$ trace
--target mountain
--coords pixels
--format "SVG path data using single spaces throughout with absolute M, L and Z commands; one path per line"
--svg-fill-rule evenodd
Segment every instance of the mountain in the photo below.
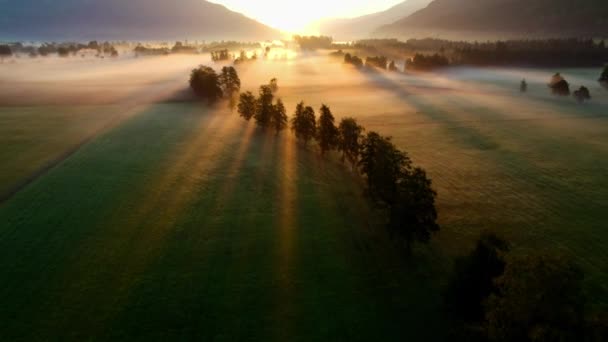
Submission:
M 453 0 L 435 0 L 425 8 L 392 24 L 381 27 L 375 32 L 375 36 L 414 36 L 422 34 L 435 36 L 442 35 L 453 35 L 459 32 L 487 35 L 493 34 L 524 37 L 589 36 L 608 36 L 608 1 L 604 0 Z
M 341 40 L 361 38 L 368 38 L 372 32 L 381 26 L 392 23 L 417 11 L 427 6 L 433 0 L 407 0 L 384 11 L 354 18 L 336 18 L 323 20 L 319 22 L 319 32 L 324 35 L 329 35 L 337 39 Z
M 281 38 L 280 32 L 217 4 L 202 0 L 46 0 L 0 0 L 0 40 L 34 40 L 105 39 L 138 40 L 216 39 L 255 40 Z

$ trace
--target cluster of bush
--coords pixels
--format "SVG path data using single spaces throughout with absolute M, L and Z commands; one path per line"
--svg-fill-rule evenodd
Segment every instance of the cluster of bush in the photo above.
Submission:
M 598 314 L 589 312 L 586 307 L 586 301 L 582 283 L 584 276 L 583 271 L 569 259 L 563 256 L 546 253 L 520 254 L 512 255 L 510 243 L 493 233 L 484 233 L 470 254 L 456 260 L 453 274 L 444 295 L 446 310 L 451 317 L 454 324 L 451 333 L 451 340 L 466 341 L 605 341 L 608 333 L 608 321 Z
M 252 62 L 257 60 L 257 53 L 254 51 L 251 57 L 247 57 L 247 52 L 243 50 L 241 50 L 238 57 L 234 59 L 234 64 L 236 65 L 248 62 Z M 269 51 L 269 49 L 267 46 L 266 55 L 267 55 Z
M 302 50 L 330 49 L 332 46 L 333 38 L 326 36 L 305 36 L 295 35 L 293 38 L 299 45 Z
M 562 77 L 560 73 L 555 73 L 552 77 L 548 85 L 554 95 L 563 96 L 570 96 L 571 92 L 569 83 Z M 586 100 L 590 100 L 591 96 L 588 88 L 582 85 L 580 88 L 572 93 L 573 97 L 578 101 L 576 102 L 582 103 Z
M 365 67 L 369 70 L 378 70 L 399 71 L 394 61 L 389 61 L 387 57 L 383 56 L 375 56 L 367 57 L 364 64 L 362 59 L 355 55 L 351 55 L 349 52 L 344 55 L 344 63 L 355 66 L 357 68 L 361 68 Z
M 436 192 L 432 188 L 432 183 L 423 169 L 414 166 L 407 154 L 396 147 L 390 137 L 384 137 L 373 131 L 363 135 L 364 129 L 354 118 L 345 118 L 336 126 L 334 117 L 329 107 L 325 105 L 321 106 L 318 121 L 314 109 L 303 102 L 297 104 L 293 117 L 289 121 L 283 101 L 279 98 L 275 100 L 275 94 L 278 89 L 275 79 L 270 84 L 261 86 L 257 97 L 251 92 L 241 93 L 237 111 L 246 120 L 254 119 L 261 128 L 272 129 L 278 134 L 289 125 L 298 140 L 306 145 L 313 140 L 317 142 L 322 155 L 334 150 L 341 153 L 343 161 L 348 160 L 352 169 L 360 172 L 367 181 L 367 193 L 373 201 L 386 215 L 387 226 L 392 234 L 402 245 L 407 253 L 411 253 L 413 243 L 417 241 L 425 243 L 429 241 L 432 233 L 439 230 L 435 205 Z

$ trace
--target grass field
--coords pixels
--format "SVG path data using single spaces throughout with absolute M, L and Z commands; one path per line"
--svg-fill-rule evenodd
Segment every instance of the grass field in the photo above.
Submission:
M 582 106 L 569 99 L 552 98 L 544 85 L 552 70 L 455 69 L 435 76 L 405 76 L 360 73 L 321 57 L 307 56 L 298 59 L 256 63 L 239 69 L 245 90 L 251 90 L 273 77 L 279 77 L 280 92 L 290 112 L 300 99 L 318 108 L 323 102 L 329 104 L 337 117 L 354 116 L 370 130 L 394 136 L 396 143 L 427 169 L 439 194 L 438 207 L 442 229 L 430 245 L 417 248 L 413 260 L 404 260 L 388 242 L 361 193 L 361 182 L 334 158 L 321 159 L 314 147 L 297 146 L 290 134 L 264 134 L 225 109 L 209 109 L 196 102 L 170 100 L 184 86 L 188 70 L 199 62 L 193 58 L 122 60 L 81 74 L 90 65 L 60 66 L 64 72 L 52 92 L 45 84 L 45 64 L 16 68 L 2 76 L 28 97 L 0 96 L 0 156 L 7 158 L 0 171 L 0 187 L 9 188 L 58 157 L 57 166 L 45 171 L 0 206 L 0 339 L 156 339 L 253 340 L 442 340 L 445 333 L 440 293 L 451 268 L 452 256 L 466 253 L 482 229 L 493 229 L 509 237 L 518 252 L 549 248 L 573 256 L 586 270 L 585 286 L 594 307 L 608 307 L 608 264 L 606 223 L 608 219 L 608 92 L 595 84 L 596 70 L 563 70 L 573 85 L 584 84 L 591 88 L 593 101 Z M 530 93 L 517 93 L 520 78 L 528 78 Z M 138 63 L 158 74 L 153 77 L 130 68 Z M 19 76 L 40 69 L 42 81 Z M 123 84 L 106 75 L 118 75 L 126 80 Z

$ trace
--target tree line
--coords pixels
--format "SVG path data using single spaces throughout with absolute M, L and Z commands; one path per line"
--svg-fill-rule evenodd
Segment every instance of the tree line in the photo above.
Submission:
M 38 47 L 29 45 L 25 45 L 21 43 L 15 43 L 7 45 L 2 45 L 5 47 L 0 47 L 0 50 L 4 50 L 5 57 L 9 57 L 14 54 L 17 55 L 22 54 L 34 58 L 40 56 L 45 57 L 51 54 L 56 54 L 61 57 L 69 57 L 70 55 L 74 56 L 87 50 L 95 51 L 97 57 L 103 57 L 107 56 L 116 57 L 120 54 L 111 42 L 106 42 L 100 43 L 96 41 L 91 41 L 87 44 L 77 43 L 44 43 Z
M 351 65 L 357 68 L 361 68 L 365 67 L 369 70 L 379 70 L 398 71 L 397 67 L 394 60 L 390 60 L 385 56 L 369 56 L 365 58 L 365 63 L 362 59 L 355 55 L 351 55 L 349 52 L 344 55 L 344 63 Z M 334 56 L 338 54 L 335 52 Z
M 247 121 L 253 119 L 260 128 L 273 130 L 276 135 L 289 126 L 297 139 L 306 147 L 312 140 L 317 142 L 321 155 L 334 151 L 341 153 L 343 162 L 348 161 L 352 169 L 360 173 L 366 180 L 366 193 L 376 206 L 386 213 L 386 225 L 392 236 L 400 243 L 407 254 L 411 254 L 413 242 L 428 243 L 433 233 L 439 231 L 435 201 L 437 195 L 424 169 L 415 166 L 407 154 L 397 148 L 390 138 L 373 131 L 363 134 L 365 130 L 353 117 L 345 117 L 336 125 L 335 118 L 329 106 L 324 104 L 320 107 L 318 120 L 314 109 L 302 101 L 296 105 L 293 117 L 289 119 L 282 100 L 274 97 L 279 88 L 274 78 L 269 84 L 260 86 L 257 97 L 252 92 L 245 92 L 239 96 L 238 113 Z
M 450 65 L 495 66 L 528 66 L 551 67 L 578 67 L 603 65 L 608 59 L 608 48 L 604 40 L 582 39 L 577 38 L 561 39 L 505 40 L 507 41 L 484 42 L 452 41 L 429 38 L 425 39 L 411 39 L 404 42 L 393 39 L 372 39 L 356 41 L 351 47 L 370 55 L 390 51 L 399 55 L 415 55 L 432 56 L 436 54 L 446 58 Z M 441 67 L 444 60 L 436 66 Z
M 450 340 L 503 342 L 512 341 L 605 341 L 608 333 L 608 318 L 590 310 L 583 288 L 584 272 L 570 259 L 558 254 L 536 252 L 530 254 L 514 253 L 509 242 L 495 233 L 484 232 L 470 253 L 456 259 L 453 270 L 443 293 L 443 307 L 452 325 L 449 334 Z M 414 165 L 407 153 L 398 149 L 390 138 L 373 131 L 367 132 L 353 117 L 345 117 L 337 124 L 329 105 L 320 105 L 318 119 L 313 108 L 302 101 L 298 103 L 290 120 L 283 102 L 277 95 L 279 88 L 277 80 L 273 78 L 269 83 L 260 86 L 257 95 L 247 91 L 239 95 L 238 114 L 247 121 L 253 120 L 263 130 L 272 130 L 276 135 L 289 127 L 299 142 L 305 146 L 315 140 L 322 156 L 333 150 L 340 154 L 343 162 L 348 163 L 353 171 L 360 173 L 365 180 L 365 194 L 383 214 L 387 230 L 406 255 L 411 255 L 414 242 L 428 243 L 434 233 L 440 230 L 435 202 L 437 194 L 433 189 L 431 180 L 423 169 Z
M 311 50 L 324 49 L 328 49 L 332 47 L 333 38 L 326 36 L 305 36 L 295 35 L 293 38 L 299 45 L 302 50 Z

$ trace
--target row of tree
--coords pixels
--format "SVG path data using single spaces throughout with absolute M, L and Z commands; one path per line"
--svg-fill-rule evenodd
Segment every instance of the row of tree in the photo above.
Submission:
M 362 59 L 355 55 L 351 55 L 349 52 L 344 55 L 344 63 L 347 64 L 352 65 L 358 68 L 362 68 L 365 67 L 369 70 L 379 70 L 398 71 L 398 68 L 393 60 L 389 61 L 386 56 L 370 56 L 365 58 L 365 64 Z M 339 53 L 334 53 L 334 56 L 338 54 Z
M 61 44 L 53 43 L 44 43 L 39 47 L 28 45 L 24 45 L 21 43 L 15 43 L 11 45 L 5 45 L 4 48 L 0 48 L 0 50 L 4 50 L 4 53 L 9 56 L 13 54 L 22 54 L 27 55 L 30 57 L 47 56 L 51 54 L 56 54 L 61 57 L 67 57 L 71 55 L 75 56 L 80 53 L 87 51 L 95 51 L 98 57 L 106 56 L 117 57 L 118 53 L 117 49 L 109 42 L 99 43 L 96 41 L 91 41 L 87 44 L 75 43 L 65 43 Z
M 330 49 L 332 46 L 333 38 L 326 36 L 305 36 L 295 35 L 293 38 L 299 45 L 302 50 Z
M 594 66 L 603 65 L 608 59 L 608 47 L 603 40 L 598 41 L 591 39 L 553 39 L 513 40 L 490 42 L 453 41 L 427 38 L 428 39 L 413 39 L 403 42 L 393 39 L 372 39 L 357 41 L 352 47 L 367 54 L 377 54 L 387 50 L 399 55 L 423 54 L 427 56 L 437 54 L 446 58 L 450 65 L 503 66 L 513 66 L 572 67 Z
M 247 120 L 253 119 L 260 127 L 274 130 L 277 134 L 287 127 L 288 122 L 297 139 L 306 145 L 312 140 L 316 140 L 322 155 L 334 150 L 342 153 L 342 159 L 350 162 L 352 169 L 357 170 L 364 176 L 367 182 L 367 193 L 374 203 L 386 213 L 387 226 L 396 240 L 402 243 L 406 253 L 411 253 L 413 241 L 428 242 L 432 233 L 439 230 L 435 205 L 436 192 L 432 188 L 432 183 L 423 169 L 414 166 L 407 154 L 396 147 L 390 137 L 385 137 L 372 131 L 363 136 L 364 128 L 353 118 L 343 118 L 336 127 L 334 115 L 326 104 L 321 106 L 318 121 L 314 109 L 303 102 L 297 104 L 293 117 L 289 122 L 284 105 L 280 98 L 274 99 L 277 88 L 273 88 L 274 79 L 269 85 L 262 85 L 259 90 L 257 99 L 251 92 L 241 93 L 238 108 L 239 115 Z
M 436 53 L 431 55 L 426 55 L 417 53 L 411 58 L 406 60 L 405 67 L 406 70 L 425 71 L 429 71 L 435 69 L 449 66 L 449 60 L 444 56 Z

